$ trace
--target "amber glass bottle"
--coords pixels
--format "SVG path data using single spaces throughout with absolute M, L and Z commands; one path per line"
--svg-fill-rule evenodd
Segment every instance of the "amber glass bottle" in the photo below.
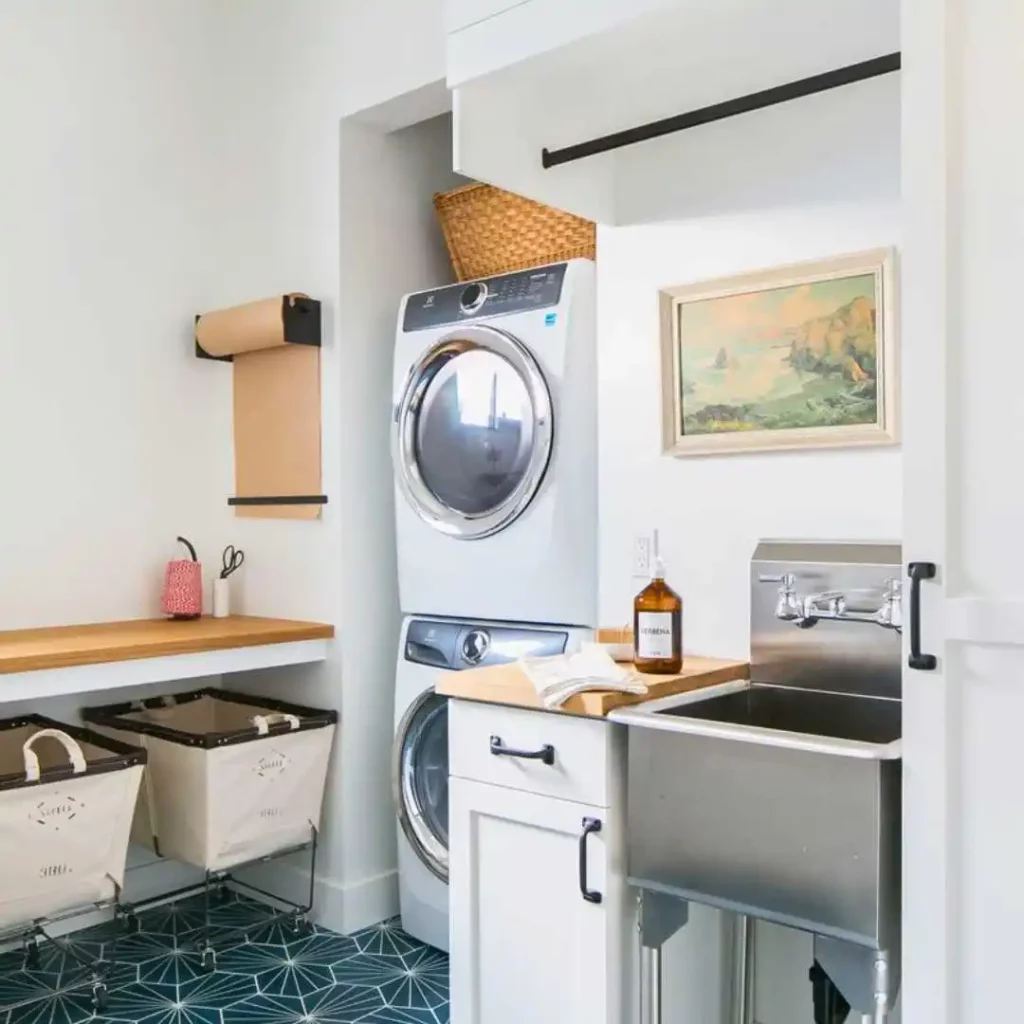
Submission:
M 668 674 L 679 672 L 682 666 L 682 600 L 665 582 L 663 563 L 658 553 L 658 539 L 656 531 L 654 537 L 655 558 L 651 582 L 634 599 L 634 665 L 641 673 Z

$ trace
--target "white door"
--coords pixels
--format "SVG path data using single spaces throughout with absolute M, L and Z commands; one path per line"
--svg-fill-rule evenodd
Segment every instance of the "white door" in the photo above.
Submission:
M 628 955 L 621 942 L 625 889 L 623 877 L 612 869 L 609 838 L 618 826 L 606 810 L 493 785 L 453 777 L 450 781 L 451 1024 L 622 1024 L 621 957 Z M 599 821 L 601 830 L 583 835 Z
M 1020 947 L 1024 913 L 1024 819 L 1021 794 L 1024 766 L 1024 499 L 1020 454 L 1024 446 L 1024 345 L 1019 327 L 1024 246 L 1024 124 L 1019 109 L 1024 90 L 1024 5 L 1000 0 L 903 0 L 902 50 L 904 251 L 902 264 L 904 415 L 904 543 L 907 560 L 935 562 L 938 575 L 921 586 L 922 651 L 937 656 L 936 668 L 904 670 L 905 882 L 903 1024 L 975 1024 L 1019 1013 Z

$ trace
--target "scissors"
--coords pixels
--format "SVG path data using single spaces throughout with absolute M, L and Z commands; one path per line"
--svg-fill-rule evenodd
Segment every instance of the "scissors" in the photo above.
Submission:
M 240 568 L 244 561 L 245 556 L 243 551 L 229 544 L 224 550 L 223 555 L 223 568 L 220 574 L 220 579 L 226 579 L 232 574 Z

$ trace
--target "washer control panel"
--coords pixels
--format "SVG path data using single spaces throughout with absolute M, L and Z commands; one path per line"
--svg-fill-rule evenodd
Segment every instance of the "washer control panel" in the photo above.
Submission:
M 563 263 L 445 287 L 408 296 L 403 319 L 403 330 L 407 332 L 460 323 L 471 317 L 478 319 L 530 310 L 544 309 L 557 305 L 560 300 L 567 265 Z
M 564 653 L 568 640 L 568 633 L 562 630 L 499 626 L 488 623 L 470 623 L 441 620 L 415 619 L 409 623 L 405 641 L 404 659 L 411 662 L 456 670 L 508 663 L 522 657 L 550 656 Z

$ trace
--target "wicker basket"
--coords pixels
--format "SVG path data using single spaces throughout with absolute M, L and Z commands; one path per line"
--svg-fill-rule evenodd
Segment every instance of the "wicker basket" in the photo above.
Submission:
M 459 281 L 489 276 L 579 257 L 594 259 L 596 255 L 596 225 L 592 222 L 487 184 L 471 184 L 452 191 L 435 195 L 434 202 L 455 272 Z

